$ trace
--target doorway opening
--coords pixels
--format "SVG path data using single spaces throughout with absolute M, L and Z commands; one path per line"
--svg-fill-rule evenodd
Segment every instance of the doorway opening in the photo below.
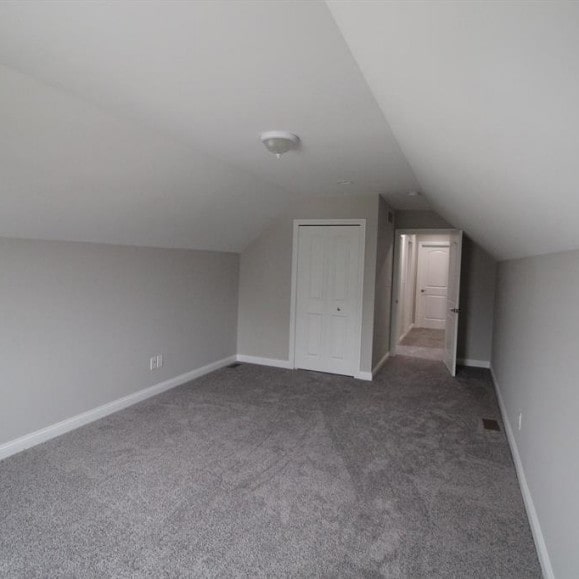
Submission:
M 460 263 L 462 232 L 455 230 L 396 230 L 395 237 L 394 281 L 392 313 L 391 355 L 399 355 L 443 361 L 454 376 L 456 368 L 456 356 L 460 275 Z

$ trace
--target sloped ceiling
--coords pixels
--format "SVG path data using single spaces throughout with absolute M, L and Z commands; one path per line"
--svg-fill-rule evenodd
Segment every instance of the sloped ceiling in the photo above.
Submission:
M 31 0 L 0 2 L 0 236 L 79 240 L 140 245 L 240 251 L 296 197 L 382 193 L 398 209 L 424 209 L 430 206 L 500 259 L 579 248 L 579 72 L 579 2 L 385 2 L 373 1 L 285 2 L 236 1 L 186 2 L 169 0 L 80 2 Z M 277 128 L 288 129 L 302 136 L 302 147 L 277 161 L 258 141 L 259 131 Z M 408 197 L 405 192 L 419 188 L 427 197 Z M 352 185 L 337 185 L 343 179 L 354 181 Z
M 328 5 L 355 58 L 391 126 L 421 186 L 438 212 L 500 258 L 511 258 L 579 248 L 579 2 L 447 2 L 437 1 L 389 2 L 328 1 Z
M 425 208 L 425 199 L 408 197 L 403 193 L 417 187 L 416 180 L 326 5 L 322 2 L 45 1 L 0 2 L 0 236 L 92 241 L 125 244 L 240 251 L 295 197 L 346 194 L 388 193 L 401 208 Z M 302 147 L 277 161 L 258 141 L 259 132 L 270 129 L 289 129 L 302 137 Z M 343 179 L 354 181 L 352 185 L 337 185 Z

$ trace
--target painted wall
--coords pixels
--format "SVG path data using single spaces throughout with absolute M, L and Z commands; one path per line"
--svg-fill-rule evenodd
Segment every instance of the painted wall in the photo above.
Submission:
M 374 369 L 389 351 L 390 345 L 391 303 L 392 286 L 394 239 L 394 213 L 381 196 L 379 202 L 376 259 L 374 324 L 372 366 Z
M 0 380 L 0 444 L 236 353 L 238 255 L 227 253 L 141 248 L 83 243 L 34 241 L 0 238 L 0 349 L 2 361 Z M 164 354 L 164 367 L 158 370 L 149 371 L 149 358 L 156 353 Z
M 372 343 L 373 339 L 376 249 L 379 195 L 360 196 L 324 197 L 298 201 L 248 246 L 241 255 L 240 268 L 238 340 L 238 354 L 287 361 L 289 354 L 289 336 L 291 289 L 291 271 L 293 232 L 293 219 L 332 218 L 363 218 L 367 220 L 366 229 L 365 268 L 363 298 L 361 371 L 370 372 L 372 367 Z
M 489 361 L 491 357 L 494 315 L 497 262 L 483 249 L 466 236 L 463 237 L 461 268 L 460 314 L 459 318 L 457 359 L 469 359 L 483 361 Z
M 433 211 L 423 210 L 417 211 L 397 211 L 395 225 L 397 229 L 428 228 L 453 228 L 453 226 Z
M 460 305 L 461 313 L 459 320 L 459 337 L 457 357 L 461 359 L 466 359 L 484 362 L 490 362 L 493 331 L 493 317 L 495 293 L 496 267 L 496 260 L 489 254 L 465 235 L 463 239 L 463 244 Z M 397 211 L 395 223 L 397 229 L 440 228 L 452 228 L 454 227 L 433 211 Z
M 579 496 L 578 492 L 579 470 L 579 421 L 579 354 L 579 250 L 499 263 L 492 364 L 498 388 L 501 394 L 536 514 L 550 558 L 555 576 L 561 579 L 577 577 L 579 569 Z M 522 412 L 522 430 L 518 430 L 518 412 Z

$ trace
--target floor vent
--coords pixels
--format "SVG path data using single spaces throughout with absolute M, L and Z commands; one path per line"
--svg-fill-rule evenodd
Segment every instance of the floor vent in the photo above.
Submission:
M 242 363 L 240 362 L 234 362 L 227 366 L 227 368 L 235 368 L 242 365 Z
M 494 419 L 487 419 L 483 418 L 482 420 L 483 424 L 483 428 L 486 430 L 496 431 L 500 431 L 500 427 L 498 421 Z

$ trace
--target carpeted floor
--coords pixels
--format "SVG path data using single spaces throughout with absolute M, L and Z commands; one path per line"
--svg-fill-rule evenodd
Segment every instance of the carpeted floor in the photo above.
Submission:
M 423 328 L 412 328 L 400 342 L 396 347 L 396 351 L 397 355 L 434 360 L 443 360 L 444 356 L 444 330 L 439 330 Z
M 444 338 L 445 330 L 441 330 L 415 327 L 408 332 L 400 342 L 401 345 L 422 347 L 429 348 L 444 348 Z
M 500 417 L 487 370 L 463 370 L 456 379 L 450 378 L 440 362 L 397 357 L 389 361 L 373 384 L 331 375 L 244 365 L 216 372 L 6 460 L 0 464 L 0 577 L 35 577 L 318 576 L 329 577 L 541 577 L 509 450 L 503 433 L 482 430 L 481 417 Z

